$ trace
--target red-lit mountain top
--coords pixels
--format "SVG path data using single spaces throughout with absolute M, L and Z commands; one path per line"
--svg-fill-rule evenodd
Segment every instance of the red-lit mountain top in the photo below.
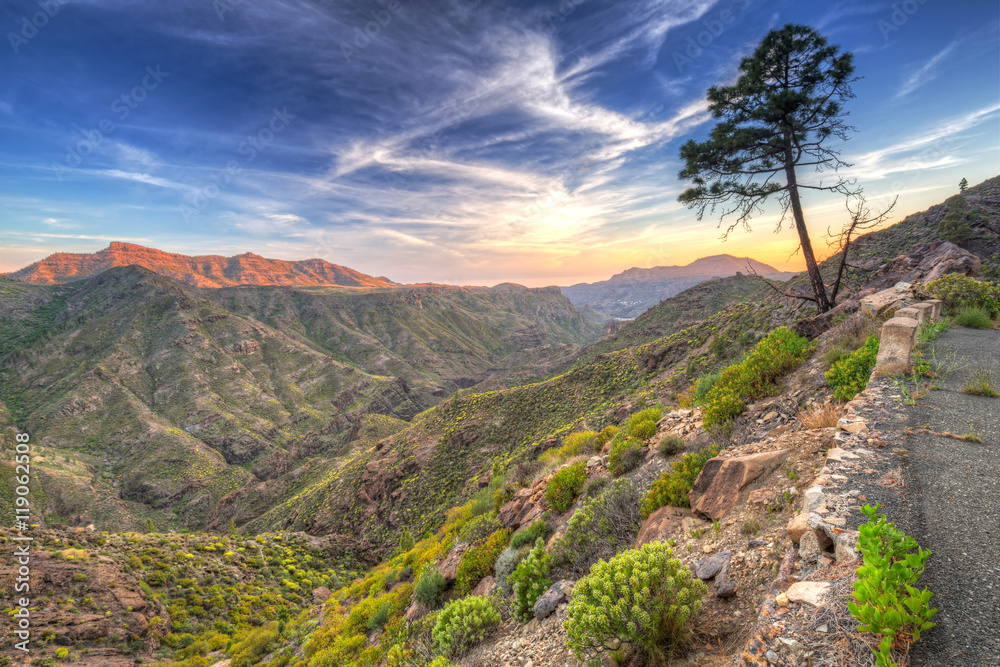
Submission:
M 384 277 L 373 277 L 343 266 L 332 264 L 321 259 L 294 261 L 271 259 L 250 253 L 229 257 L 217 255 L 191 256 L 166 252 L 130 243 L 111 242 L 109 247 L 94 253 L 57 253 L 7 275 L 11 278 L 28 282 L 47 284 L 65 283 L 93 276 L 116 266 L 138 265 L 161 275 L 201 287 L 228 287 L 242 285 L 284 285 L 307 286 L 335 285 L 353 287 L 391 287 L 398 284 Z

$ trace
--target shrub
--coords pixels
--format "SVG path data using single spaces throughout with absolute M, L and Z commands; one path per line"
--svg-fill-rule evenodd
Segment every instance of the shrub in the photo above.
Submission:
M 610 480 L 607 476 L 601 475 L 588 480 L 581 492 L 582 496 L 587 499 L 596 497 L 602 493 L 607 486 Z
M 989 329 L 993 328 L 993 323 L 989 314 L 984 309 L 975 307 L 964 307 L 955 315 L 955 324 L 959 326 L 978 329 Z
M 637 468 L 642 462 L 646 454 L 647 448 L 642 442 L 632 437 L 624 436 L 620 433 L 612 441 L 612 447 L 607 466 L 610 472 L 616 476 L 621 476 Z
M 599 450 L 597 443 L 598 439 L 598 434 L 592 431 L 583 431 L 567 435 L 561 448 L 567 456 L 573 456 L 585 453 L 589 453 Z
M 675 454 L 684 448 L 685 444 L 683 439 L 681 437 L 674 434 L 669 434 L 662 439 L 658 447 L 658 451 L 662 456 L 667 457 Z
M 616 426 L 610 425 L 601 430 L 598 434 L 595 446 L 596 450 L 598 451 L 617 434 L 619 429 Z
M 626 423 L 626 431 L 627 429 L 630 433 L 634 427 L 642 422 L 651 421 L 655 423 L 659 421 L 662 415 L 661 410 L 657 407 L 650 407 L 642 410 L 630 416 Z
M 654 511 L 660 507 L 666 505 L 678 507 L 690 507 L 690 502 L 688 494 L 699 474 L 708 460 L 718 454 L 718 445 L 699 452 L 686 454 L 679 460 L 672 463 L 672 471 L 663 473 L 651 486 L 643 500 L 642 507 L 642 517 L 646 518 Z
M 383 628 L 388 620 L 390 608 L 388 602 L 383 602 L 373 616 L 369 619 L 367 627 L 368 627 L 369 631 L 379 630 Z
M 1000 313 L 1000 285 L 985 281 L 981 281 L 971 277 L 953 273 L 931 282 L 927 286 L 929 292 L 937 298 L 942 300 L 949 310 L 956 311 L 964 307 L 980 308 L 986 311 L 991 319 L 995 319 Z
M 502 527 L 497 516 L 483 514 L 474 517 L 467 522 L 460 531 L 457 538 L 458 542 L 474 543 L 483 540 L 495 532 Z
M 721 372 L 716 372 L 701 377 L 695 382 L 694 386 L 693 403 L 701 405 L 704 402 L 708 393 L 721 377 Z
M 533 617 L 534 605 L 540 596 L 551 586 L 552 582 L 547 577 L 550 568 L 549 563 L 551 557 L 545 553 L 544 542 L 539 538 L 527 557 L 519 563 L 508 579 L 514 594 L 514 599 L 512 605 L 512 614 L 523 622 L 527 622 Z
M 515 570 L 518 565 L 530 552 L 531 548 L 525 544 L 519 547 L 511 546 L 505 549 L 501 553 L 497 559 L 494 571 L 494 581 L 505 596 L 510 596 L 512 589 L 508 579 Z
M 483 578 L 492 573 L 497 558 L 509 542 L 510 532 L 506 529 L 502 529 L 495 532 L 483 542 L 468 549 L 462 556 L 457 569 L 455 586 L 458 594 L 465 594 L 471 591 Z
M 879 506 L 866 505 L 861 510 L 870 520 L 859 527 L 858 549 L 862 553 L 864 565 L 858 568 L 853 597 L 858 601 L 847 604 L 851 613 L 860 622 L 859 631 L 878 633 L 882 638 L 875 653 L 878 667 L 895 667 L 890 655 L 893 644 L 908 644 L 919 640 L 921 632 L 935 626 L 930 620 L 938 611 L 928 605 L 933 594 L 925 588 L 919 591 L 914 586 L 923 574 L 925 562 L 932 552 L 919 548 L 914 539 L 900 531 L 882 515 L 878 513 Z
M 447 583 L 444 577 L 435 566 L 428 564 L 423 569 L 417 581 L 415 589 L 415 596 L 417 600 L 430 608 L 434 608 L 440 602 L 442 595 Z
M 774 382 L 780 375 L 797 367 L 811 354 L 813 347 L 808 340 L 784 328 L 778 328 L 758 343 L 754 349 L 743 361 L 722 370 L 718 381 L 706 395 L 704 409 L 704 426 L 708 428 L 728 421 L 742 412 L 746 401 L 774 393 L 776 389 Z
M 879 335 L 872 334 L 862 347 L 834 364 L 832 368 L 825 373 L 825 377 L 836 399 L 842 401 L 852 400 L 856 394 L 863 390 L 867 384 L 875 364 L 879 348 Z
M 583 574 L 594 563 L 603 558 L 609 557 L 633 543 L 642 521 L 639 508 L 642 495 L 640 490 L 631 480 L 623 479 L 611 483 L 598 497 L 588 500 L 571 517 L 567 523 L 563 534 L 552 546 L 553 565 L 569 572 Z
M 413 549 L 416 544 L 408 527 L 404 525 L 399 538 L 399 544 L 398 549 L 400 553 L 406 553 Z
M 664 542 L 655 542 L 618 554 L 609 561 L 600 561 L 575 585 L 565 625 L 569 647 L 582 662 L 597 653 L 617 650 L 627 643 L 642 649 L 655 662 L 663 662 L 663 647 L 678 642 L 683 636 L 687 622 L 697 614 L 701 606 L 701 597 L 707 590 L 706 585 L 695 577 Z
M 436 648 L 443 654 L 456 655 L 463 653 L 483 639 L 488 631 L 500 623 L 501 616 L 495 599 L 476 596 L 470 596 L 449 602 L 437 617 L 432 633 Z
M 560 513 L 567 511 L 570 507 L 587 479 L 586 464 L 582 461 L 556 472 L 549 480 L 546 492 L 546 499 L 551 507 Z
M 631 436 L 640 440 L 647 440 L 657 433 L 657 422 L 652 420 L 647 420 L 645 421 L 639 422 L 630 428 L 630 434 Z
M 69 660 L 69 649 L 64 647 L 56 649 L 54 656 L 58 660 Z
M 516 549 L 526 545 L 533 545 L 538 538 L 546 538 L 551 530 L 549 526 L 543 519 L 538 519 L 528 526 L 520 529 L 513 536 L 510 542 L 510 546 Z

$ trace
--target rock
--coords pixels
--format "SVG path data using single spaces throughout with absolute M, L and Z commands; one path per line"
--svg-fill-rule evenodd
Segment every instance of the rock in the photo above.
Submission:
M 638 548 L 648 543 L 667 540 L 674 533 L 683 527 L 684 519 L 690 519 L 692 515 L 691 511 L 685 508 L 680 508 L 665 506 L 654 511 L 643 523 L 636 539 L 635 546 Z
M 886 289 L 861 299 L 861 311 L 870 316 L 874 317 L 894 308 L 898 308 L 904 297 L 903 293 L 893 287 L 893 288 Z
M 801 652 L 805 650 L 805 646 L 799 642 L 794 639 L 785 637 L 779 637 L 778 641 L 784 645 L 787 649 L 793 653 L 797 653 Z
M 730 560 L 732 555 L 732 550 L 725 550 L 709 557 L 703 558 L 696 563 L 694 571 L 695 576 L 703 580 L 711 579 L 717 575 Z
M 499 509 L 499 520 L 504 527 L 513 531 L 524 525 L 528 525 L 543 514 L 546 508 L 545 493 L 548 478 L 542 478 L 528 488 L 519 489 L 510 500 Z
M 867 426 L 864 419 L 857 417 L 842 417 L 838 422 L 838 428 L 844 431 L 855 434 L 867 432 Z
M 472 595 L 482 597 L 488 597 L 493 591 L 497 589 L 493 576 L 487 576 L 480 581 L 472 592 Z
M 600 456 L 594 455 L 587 460 L 586 468 L 589 470 L 603 466 L 602 465 L 602 460 Z
M 765 546 L 769 543 L 765 540 L 757 539 L 749 539 L 747 545 L 747 549 L 753 549 Z
M 543 620 L 553 613 L 559 605 L 567 599 L 566 593 L 563 590 L 561 584 L 564 582 L 558 582 L 551 586 L 548 590 L 539 597 L 534 606 L 534 618 L 540 621 Z
M 839 527 L 843 527 L 846 526 L 846 519 L 841 517 L 827 517 L 825 520 L 828 524 Z
M 824 495 L 822 486 L 814 485 L 807 489 L 803 495 L 803 513 L 809 513 L 815 511 L 822 503 L 823 495 Z
M 859 560 L 860 556 L 856 548 L 859 535 L 857 531 L 843 531 L 834 541 L 836 561 L 840 564 L 848 563 Z
M 326 587 L 321 586 L 317 588 L 312 591 L 312 596 L 315 601 L 321 603 L 326 602 L 329 598 L 332 592 Z
M 794 516 L 790 522 L 786 525 L 786 531 L 790 539 L 795 543 L 799 543 L 802 536 L 809 528 L 806 513 L 801 513 Z
M 772 487 L 763 487 L 752 491 L 749 495 L 748 502 L 755 505 L 766 506 L 772 505 L 777 496 L 778 490 Z
M 428 613 L 429 609 L 426 605 L 418 601 L 414 601 L 405 611 L 403 616 L 408 621 L 414 621 L 424 616 Z
M 469 547 L 468 544 L 462 543 L 453 547 L 447 556 L 438 567 L 439 571 L 446 581 L 450 582 L 454 581 L 457 575 L 457 570 L 462 556 Z
M 770 421 L 778 416 L 778 413 L 774 411 L 771 411 L 762 417 L 763 421 L 766 422 Z
M 808 562 L 815 563 L 819 559 L 823 552 L 818 541 L 815 530 L 807 529 L 802 534 L 799 541 L 799 555 L 801 559 Z
M 788 607 L 789 601 L 787 594 L 782 592 L 775 596 L 775 601 L 778 606 L 783 607 Z
M 716 521 L 724 518 L 743 500 L 743 491 L 752 481 L 777 469 L 787 459 L 787 450 L 780 450 L 724 459 L 717 456 L 709 460 L 702 470 L 689 493 L 692 511 L 707 515 Z
M 736 593 L 738 588 L 735 582 L 729 577 L 730 563 L 727 559 L 722 569 L 716 576 L 715 581 L 715 595 L 720 598 L 728 598 L 733 597 Z
M 788 599 L 792 602 L 796 602 L 808 604 L 817 607 L 823 606 L 822 600 L 830 590 L 831 586 L 830 582 L 822 582 L 808 581 L 806 582 L 797 582 L 791 585 L 786 592 Z

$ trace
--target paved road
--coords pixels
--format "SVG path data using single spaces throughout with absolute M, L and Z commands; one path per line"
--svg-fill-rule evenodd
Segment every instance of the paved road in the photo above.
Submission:
M 992 364 L 995 384 L 1000 385 L 1000 332 L 955 328 L 944 333 L 934 345 L 938 367 L 953 369 L 941 378 L 942 390 L 932 391 L 916 405 L 904 409 L 900 427 L 963 434 L 971 430 L 984 441 L 978 444 L 932 435 L 917 435 L 905 440 L 906 455 L 903 470 L 907 487 L 902 495 L 903 503 L 889 512 L 889 518 L 933 552 L 921 583 L 936 593 L 931 603 L 938 607 L 937 627 L 925 634 L 912 650 L 912 667 L 1000 667 L 1000 398 L 977 397 L 959 392 L 977 365 Z

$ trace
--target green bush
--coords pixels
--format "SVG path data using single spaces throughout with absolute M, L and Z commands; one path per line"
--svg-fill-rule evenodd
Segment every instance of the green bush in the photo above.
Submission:
M 718 445 L 699 452 L 686 454 L 679 460 L 672 463 L 672 471 L 664 472 L 658 479 L 654 481 L 642 502 L 642 517 L 646 518 L 658 508 L 667 505 L 678 507 L 690 507 L 688 493 L 707 461 L 718 454 Z
M 850 401 L 867 385 L 878 355 L 880 340 L 878 334 L 872 334 L 863 346 L 835 363 L 825 375 L 828 384 L 831 388 L 836 399 L 842 401 Z
M 565 437 L 561 450 L 568 456 L 573 456 L 585 453 L 591 453 L 599 450 L 598 441 L 598 434 L 592 431 L 584 431 L 573 433 Z
M 808 358 L 814 349 L 807 339 L 797 335 L 785 328 L 778 328 L 765 337 L 744 360 L 722 370 L 719 379 L 706 395 L 703 411 L 704 416 L 703 423 L 706 428 L 727 422 L 742 412 L 747 401 L 775 393 L 777 389 L 773 382 L 783 374 L 797 367 Z
M 638 549 L 630 549 L 615 556 L 609 561 L 600 561 L 575 585 L 565 625 L 568 637 L 567 644 L 580 661 L 585 661 L 604 651 L 616 651 L 626 644 L 631 644 L 641 649 L 655 662 L 663 663 L 664 647 L 669 647 L 683 638 L 686 624 L 701 610 L 701 596 L 707 592 L 707 586 L 692 575 L 690 569 L 673 556 L 672 550 L 663 542 L 652 542 Z
M 630 434 L 631 436 L 640 440 L 647 440 L 657 433 L 657 422 L 652 420 L 647 420 L 638 423 L 630 427 Z
M 879 506 L 866 505 L 861 510 L 870 520 L 859 527 L 858 549 L 862 553 L 864 565 L 857 569 L 858 581 L 854 583 L 854 601 L 848 604 L 851 614 L 860 621 L 859 631 L 878 633 L 882 638 L 875 653 L 877 667 L 895 667 L 890 655 L 893 645 L 913 643 L 919 640 L 921 632 L 935 626 L 930 620 L 938 611 L 928 605 L 933 594 L 925 588 L 920 591 L 914 586 L 922 575 L 930 551 L 919 548 L 915 540 L 897 529 L 878 512 Z
M 543 519 L 537 519 L 530 525 L 522 528 L 515 533 L 511 539 L 510 546 L 516 549 L 526 545 L 533 545 L 538 538 L 546 538 L 550 531 L 549 525 Z
M 641 441 L 620 432 L 611 440 L 612 445 L 607 467 L 614 476 L 621 476 L 637 468 L 642 462 L 648 449 Z
M 989 314 L 983 308 L 969 307 L 962 308 L 956 315 L 954 319 L 956 325 L 969 328 L 982 329 L 989 329 L 993 328 L 993 323 Z
M 514 599 L 512 605 L 512 613 L 515 617 L 523 622 L 527 622 L 534 616 L 534 605 L 540 596 L 551 586 L 552 582 L 547 576 L 550 568 L 549 562 L 551 557 L 545 553 L 544 543 L 540 537 L 527 557 L 519 563 L 508 579 L 514 594 Z
M 607 486 L 610 480 L 607 476 L 601 475 L 588 480 L 581 492 L 582 497 L 589 499 L 596 497 L 602 493 Z
M 582 461 L 556 472 L 549 480 L 546 491 L 546 498 L 550 506 L 556 511 L 560 513 L 567 511 L 579 493 L 587 479 L 586 463 Z
M 495 599 L 477 596 L 471 596 L 450 601 L 438 615 L 432 633 L 435 646 L 439 652 L 449 655 L 458 655 L 464 652 L 483 639 L 490 629 L 500 624 L 501 616 Z
M 971 277 L 953 273 L 931 282 L 927 286 L 929 292 L 937 298 L 942 300 L 947 308 L 951 311 L 957 311 L 965 307 L 981 308 L 986 311 L 991 320 L 1000 316 L 1000 285 L 985 281 L 981 281 Z
M 523 545 L 519 547 L 511 546 L 505 549 L 501 553 L 497 559 L 494 571 L 494 581 L 505 596 L 509 596 L 513 592 L 508 579 L 515 570 L 518 564 L 530 553 L 531 549 L 528 545 Z
M 708 393 L 719 380 L 721 376 L 721 372 L 716 372 L 701 377 L 695 382 L 694 399 L 694 403 L 700 405 L 704 403 Z
M 675 454 L 682 450 L 685 446 L 684 440 L 681 437 L 674 434 L 669 434 L 664 436 L 659 445 L 658 450 L 662 456 L 667 457 Z
M 650 407 L 642 410 L 630 416 L 626 423 L 626 429 L 631 433 L 633 428 L 635 428 L 640 423 L 648 421 L 658 422 L 662 416 L 661 410 L 657 407 Z
M 553 565 L 575 575 L 583 574 L 595 563 L 602 558 L 607 558 L 632 544 L 641 524 L 640 503 L 643 494 L 631 479 L 620 479 L 612 483 L 597 497 L 586 501 L 571 517 L 565 526 L 563 534 L 552 546 Z
M 485 540 L 469 548 L 462 556 L 458 565 L 455 584 L 456 590 L 460 595 L 467 594 L 485 577 L 492 573 L 497 558 L 509 542 L 510 532 L 506 529 L 502 529 L 495 532 Z
M 440 601 L 447 583 L 444 577 L 435 566 L 428 564 L 422 570 L 415 587 L 415 596 L 417 600 L 430 608 L 435 608 Z

